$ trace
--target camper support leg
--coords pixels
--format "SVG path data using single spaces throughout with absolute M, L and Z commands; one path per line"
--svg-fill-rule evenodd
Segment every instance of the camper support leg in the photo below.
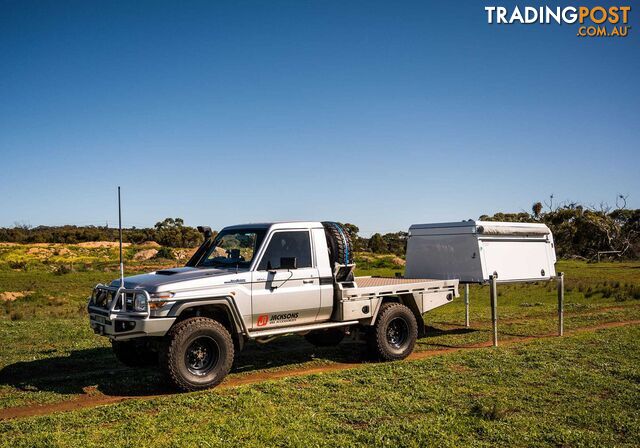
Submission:
M 491 274 L 489 278 L 490 282 L 491 310 L 492 319 L 493 335 L 493 346 L 496 347 L 498 346 L 497 316 L 497 288 L 496 277 Z
M 557 284 L 558 306 L 558 335 L 563 337 L 563 330 L 564 318 L 563 314 L 564 306 L 564 275 L 561 271 L 557 276 Z
M 469 328 L 470 327 L 469 306 L 469 284 L 465 284 L 464 303 L 465 301 L 465 327 Z

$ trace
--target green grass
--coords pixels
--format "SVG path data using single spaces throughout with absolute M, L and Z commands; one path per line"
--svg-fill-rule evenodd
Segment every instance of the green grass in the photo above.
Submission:
M 625 327 L 561 338 L 535 341 L 520 346 L 450 354 L 416 361 L 364 366 L 348 371 L 295 378 L 230 389 L 169 396 L 41 417 L 28 418 L 0 423 L 3 446 L 122 446 L 436 446 L 635 446 L 640 443 L 640 327 Z
M 525 346 L 446 355 L 417 362 L 378 365 L 366 364 L 354 371 L 287 380 L 221 391 L 178 395 L 65 414 L 0 423 L 1 443 L 14 446 L 75 445 L 83 438 L 95 445 L 113 440 L 118 445 L 220 445 L 224 441 L 260 445 L 342 444 L 437 445 L 496 444 L 509 445 L 602 445 L 638 443 L 638 407 L 629 404 L 632 396 L 638 401 L 638 329 L 626 328 L 529 343 Z M 27 296 L 0 306 L 0 409 L 70 400 L 89 392 L 107 395 L 148 395 L 166 391 L 155 369 L 131 370 L 116 363 L 106 340 L 91 333 L 85 314 L 86 298 L 95 282 L 107 282 L 117 276 L 114 256 L 107 261 L 98 261 L 65 274 L 55 274 L 45 262 L 28 259 L 26 268 L 14 269 L 0 259 L 0 291 L 28 291 Z M 640 263 L 589 263 L 561 260 L 557 269 L 566 272 L 565 328 L 569 330 L 611 322 L 640 319 Z M 362 344 L 352 341 L 330 349 L 315 349 L 300 337 L 283 337 L 265 345 L 250 344 L 239 356 L 230 378 L 261 372 L 271 372 L 343 362 L 364 362 Z M 499 327 L 501 340 L 556 332 L 556 284 L 541 283 L 530 285 L 499 285 Z M 491 337 L 488 287 L 471 287 L 471 329 L 463 329 L 464 311 L 462 297 L 425 315 L 430 337 L 419 340 L 416 350 L 421 351 L 488 341 Z M 388 257 L 361 261 L 357 275 L 392 275 L 403 270 Z M 131 272 L 155 268 L 161 264 L 152 262 L 128 263 Z M 128 424 L 144 429 L 132 432 Z M 598 397 L 599 409 L 591 396 Z
M 85 315 L 87 298 L 90 294 L 93 286 L 98 283 L 108 283 L 118 276 L 118 255 L 117 248 L 89 248 L 70 245 L 51 244 L 32 247 L 28 245 L 0 245 L 0 292 L 21 292 L 26 295 L 19 300 L 0 302 L 0 319 L 7 317 L 13 320 L 61 318 L 72 318 Z M 136 252 L 150 248 L 146 246 L 131 246 L 126 248 L 125 254 L 128 259 L 126 275 L 131 275 L 144 271 L 151 271 L 162 267 L 175 266 L 177 262 L 169 260 L 156 260 L 136 261 L 132 259 Z

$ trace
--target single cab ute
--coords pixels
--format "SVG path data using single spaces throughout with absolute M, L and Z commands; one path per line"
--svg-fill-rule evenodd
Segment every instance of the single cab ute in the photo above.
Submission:
M 424 334 L 423 313 L 449 302 L 458 295 L 458 280 L 441 280 L 398 278 L 355 277 L 352 246 L 348 233 L 340 224 L 333 222 L 282 222 L 278 223 L 236 225 L 224 228 L 214 237 L 208 227 L 199 227 L 206 240 L 184 267 L 156 271 L 115 280 L 108 285 L 99 284 L 94 289 L 88 304 L 90 323 L 95 332 L 110 338 L 117 358 L 127 365 L 136 366 L 158 363 L 170 382 L 179 389 L 187 391 L 203 389 L 219 384 L 231 369 L 235 354 L 250 340 L 267 341 L 276 336 L 287 334 L 304 335 L 309 342 L 319 346 L 337 345 L 351 329 L 363 332 L 374 355 L 381 360 L 401 360 L 412 352 L 417 338 Z

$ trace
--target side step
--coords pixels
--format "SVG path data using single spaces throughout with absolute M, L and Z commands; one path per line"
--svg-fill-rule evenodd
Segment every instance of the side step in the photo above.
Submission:
M 348 326 L 360 323 L 357 321 L 333 322 L 328 322 L 290 327 L 276 328 L 267 330 L 253 331 L 248 331 L 248 337 L 252 339 L 270 336 L 280 335 L 292 333 L 296 333 L 338 327 Z

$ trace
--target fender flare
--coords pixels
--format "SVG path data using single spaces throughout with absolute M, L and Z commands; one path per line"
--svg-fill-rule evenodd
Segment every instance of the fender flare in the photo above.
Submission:
M 248 334 L 248 330 L 236 305 L 232 297 L 228 296 L 222 296 L 218 297 L 209 297 L 197 299 L 190 299 L 182 301 L 178 301 L 173 305 L 168 314 L 167 317 L 179 317 L 184 310 L 191 308 L 209 305 L 221 305 L 228 310 L 238 333 L 246 336 Z
M 421 338 L 426 336 L 426 327 L 423 316 L 420 312 L 416 299 L 415 294 L 404 294 L 400 296 L 401 302 L 411 310 L 415 317 L 418 327 L 418 337 Z
M 414 315 L 418 328 L 418 337 L 421 338 L 426 336 L 426 326 L 422 315 L 419 310 L 414 294 L 402 294 L 398 296 L 375 297 L 372 301 L 373 308 L 372 316 L 369 321 L 369 325 L 374 325 L 377 320 L 379 311 L 383 302 L 396 302 L 407 306 Z

